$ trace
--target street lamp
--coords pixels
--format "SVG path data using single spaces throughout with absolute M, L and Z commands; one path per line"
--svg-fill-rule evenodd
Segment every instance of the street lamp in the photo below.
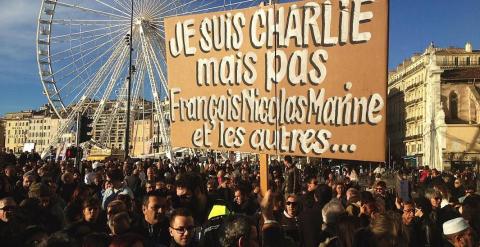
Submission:
M 126 121 L 125 140 L 124 149 L 124 159 L 127 160 L 129 156 L 129 152 L 130 146 L 129 147 L 130 129 L 130 119 L 131 97 L 131 92 L 132 70 L 132 65 L 133 37 L 133 0 L 131 0 L 131 6 L 130 27 L 130 35 L 126 34 L 129 42 L 127 44 L 129 48 L 129 74 L 127 78 L 128 79 L 127 90 L 127 100 Z

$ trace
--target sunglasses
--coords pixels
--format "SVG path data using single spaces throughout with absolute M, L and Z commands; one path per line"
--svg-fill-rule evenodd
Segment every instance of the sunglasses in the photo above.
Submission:
M 297 202 L 294 202 L 288 201 L 287 200 L 286 205 L 296 206 L 297 204 Z
M 0 209 L 0 210 L 7 211 L 13 211 L 17 209 L 17 207 L 15 206 L 5 206 L 1 208 Z

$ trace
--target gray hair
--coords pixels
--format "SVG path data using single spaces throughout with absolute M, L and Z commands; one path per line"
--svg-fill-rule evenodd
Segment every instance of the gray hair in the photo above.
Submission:
M 429 200 L 433 198 L 438 198 L 436 197 L 443 198 L 442 194 L 439 191 L 431 189 L 428 189 L 425 193 L 425 197 Z
M 334 199 L 329 202 L 323 207 L 322 212 L 322 216 L 324 223 L 329 224 L 335 223 L 338 217 L 346 212 L 343 206 L 339 200 Z

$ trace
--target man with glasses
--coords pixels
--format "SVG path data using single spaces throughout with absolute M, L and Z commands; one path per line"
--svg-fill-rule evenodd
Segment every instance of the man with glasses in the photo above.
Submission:
M 0 199 L 0 242 L 2 246 L 18 246 L 18 241 L 17 241 L 22 229 L 21 228 L 16 220 L 16 213 L 17 205 L 14 199 L 10 197 Z
M 386 182 L 382 181 L 377 181 L 374 187 L 374 193 L 373 193 L 375 198 L 379 198 L 383 200 L 385 208 L 385 210 L 394 210 L 395 208 L 395 199 L 391 194 L 387 192 L 387 187 Z
M 422 229 L 421 223 L 420 222 L 420 218 L 422 214 L 420 210 L 416 208 L 413 201 L 407 201 L 403 202 L 402 215 L 402 222 L 405 232 L 406 240 L 409 246 L 425 246 L 425 240 L 426 236 Z
M 194 241 L 194 219 L 191 213 L 187 210 L 183 208 L 180 208 L 173 211 L 171 216 L 170 221 L 169 233 L 172 238 L 170 243 L 170 247 L 183 247 L 187 246 L 189 247 L 198 245 Z
M 157 191 L 148 193 L 145 197 L 142 208 L 143 215 L 143 219 L 138 225 L 134 227 L 136 232 L 137 232 L 143 236 L 145 240 L 145 246 L 168 246 L 170 237 L 168 229 L 169 225 L 168 218 L 165 216 L 170 207 L 168 200 L 165 194 Z

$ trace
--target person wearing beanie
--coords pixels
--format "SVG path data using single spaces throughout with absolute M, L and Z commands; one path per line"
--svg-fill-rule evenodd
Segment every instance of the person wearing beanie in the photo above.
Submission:
M 28 194 L 28 198 L 34 199 L 42 211 L 43 217 L 41 217 L 44 224 L 49 233 L 59 230 L 64 226 L 65 222 L 64 213 L 62 208 L 56 203 L 52 202 L 52 195 L 51 191 L 49 187 L 43 183 L 35 183 L 30 186 Z
M 460 217 L 454 219 L 446 221 L 443 225 L 443 233 L 450 244 L 451 244 L 455 247 L 473 247 L 477 246 L 477 244 L 474 237 L 474 233 L 472 229 L 464 218 Z

